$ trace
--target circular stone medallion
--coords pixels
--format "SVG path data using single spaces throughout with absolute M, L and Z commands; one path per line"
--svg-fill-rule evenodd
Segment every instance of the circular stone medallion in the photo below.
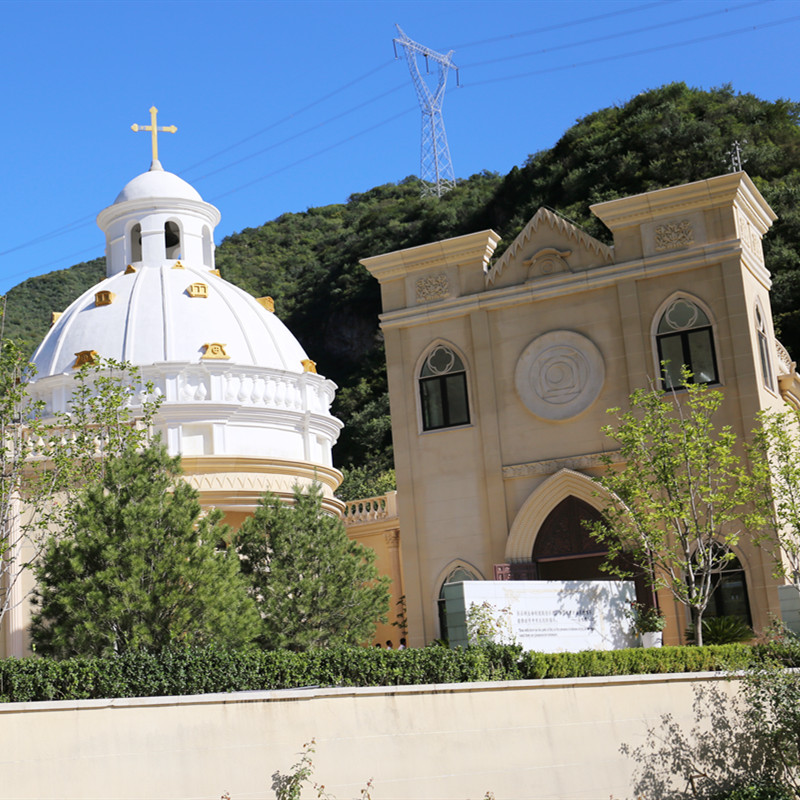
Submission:
M 525 348 L 518 361 L 515 374 L 515 385 L 521 400 L 532 413 L 545 419 L 557 421 L 571 418 L 579 414 L 589 407 L 597 397 L 604 383 L 605 371 L 602 355 L 593 342 L 586 337 L 573 331 L 558 330 L 546 333 L 538 337 Z

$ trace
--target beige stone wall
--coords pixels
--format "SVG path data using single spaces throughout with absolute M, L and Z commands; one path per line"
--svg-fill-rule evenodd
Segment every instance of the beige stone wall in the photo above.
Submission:
M 687 730 L 694 721 L 692 705 L 697 690 L 712 685 L 724 696 L 733 696 L 736 684 L 708 674 L 354 689 L 316 689 L 186 697 L 39 703 L 0 704 L 0 796 L 17 800 L 151 798 L 217 798 L 228 791 L 232 800 L 272 797 L 272 773 L 289 771 L 303 744 L 315 738 L 314 776 L 333 797 L 356 798 L 367 780 L 373 779 L 372 800 L 424 800 L 480 798 L 489 790 L 498 798 L 570 798 L 590 800 L 631 797 L 636 764 L 619 752 L 622 744 L 638 747 L 645 739 L 647 730 L 668 713 Z M 317 798 L 316 792 L 307 788 L 304 798 Z
M 366 644 L 385 646 L 391 641 L 393 650 L 399 647 L 401 638 L 406 638 L 402 616 L 404 597 L 401 538 L 397 510 L 397 491 L 392 491 L 385 495 L 346 502 L 343 514 L 343 520 L 350 539 L 374 551 L 376 556 L 375 565 L 379 573 L 389 577 L 391 582 L 389 607 L 386 621 L 377 623 L 373 641 Z

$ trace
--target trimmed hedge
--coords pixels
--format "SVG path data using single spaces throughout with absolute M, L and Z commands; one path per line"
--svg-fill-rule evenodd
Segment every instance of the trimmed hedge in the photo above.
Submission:
M 184 649 L 172 648 L 159 653 L 131 652 L 112 658 L 74 658 L 60 661 L 36 657 L 0 660 L 0 702 L 10 702 L 179 695 L 317 686 L 375 686 L 645 674 L 743 669 L 764 659 L 765 648 L 734 644 L 703 647 L 673 647 L 546 654 L 535 652 L 522 653 L 520 647 L 493 645 L 452 650 L 443 647 L 397 650 L 370 648 L 313 649 L 306 652 L 245 650 L 230 651 L 211 647 Z M 787 665 L 795 666 L 794 650 L 778 654 Z

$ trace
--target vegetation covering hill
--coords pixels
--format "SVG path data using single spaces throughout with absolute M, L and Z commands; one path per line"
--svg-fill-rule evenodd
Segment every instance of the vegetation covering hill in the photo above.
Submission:
M 774 276 L 773 305 L 778 336 L 796 358 L 800 352 L 800 104 L 785 100 L 770 102 L 725 87 L 705 92 L 676 83 L 638 95 L 625 104 L 597 111 L 576 122 L 552 148 L 536 153 L 505 176 L 483 172 L 463 181 L 442 199 L 420 198 L 416 177 L 350 196 L 347 202 L 284 215 L 258 228 L 249 228 L 224 239 L 217 249 L 217 264 L 223 276 L 256 296 L 272 295 L 277 311 L 324 373 L 340 386 L 334 410 L 346 425 L 336 451 L 337 465 L 351 470 L 349 493 L 359 495 L 384 486 L 371 480 L 392 466 L 391 441 L 382 339 L 377 320 L 380 309 L 379 286 L 359 263 L 361 258 L 492 227 L 501 234 L 506 247 L 540 206 L 552 208 L 609 244 L 610 234 L 588 210 L 592 203 L 711 177 L 729 169 L 727 154 L 734 140 L 744 143 L 745 168 L 780 218 L 765 239 L 765 259 Z M 60 310 L 103 275 L 103 258 L 29 280 L 9 291 L 6 334 L 23 339 L 32 348 L 47 330 L 51 310 Z

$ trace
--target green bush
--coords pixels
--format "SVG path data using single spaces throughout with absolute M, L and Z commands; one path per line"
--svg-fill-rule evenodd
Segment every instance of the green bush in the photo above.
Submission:
M 399 650 L 351 647 L 310 649 L 304 652 L 282 650 L 264 651 L 256 649 L 227 650 L 214 647 L 170 648 L 157 653 L 139 651 L 108 658 L 74 658 L 62 660 L 36 657 L 0 660 L 0 701 L 11 702 L 149 696 L 167 696 L 252 690 L 287 689 L 311 686 L 388 686 L 551 678 L 565 678 L 743 669 L 770 657 L 792 667 L 800 660 L 797 649 L 778 645 L 752 647 L 740 644 L 700 647 L 675 647 L 546 654 L 535 652 L 522 653 L 520 646 L 486 645 L 454 650 L 441 647 Z
M 703 643 L 707 645 L 717 645 L 752 641 L 754 637 L 753 631 L 740 617 L 732 616 L 708 617 L 702 621 L 703 637 Z M 686 630 L 687 642 L 694 643 L 696 639 L 693 625 Z

